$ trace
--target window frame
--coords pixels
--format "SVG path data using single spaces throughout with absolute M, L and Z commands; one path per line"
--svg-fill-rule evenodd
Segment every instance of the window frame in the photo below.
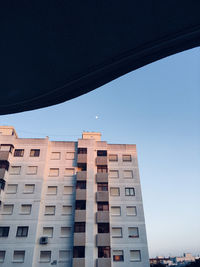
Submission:
M 17 229 L 16 233 L 16 237 L 28 237 L 29 227 L 30 226 L 18 226 Z
M 118 187 L 110 187 L 110 196 L 115 197 L 121 196 L 120 195 L 120 188 Z M 118 194 L 114 194 L 114 195 L 111 193 L 112 189 L 118 189 Z
M 13 157 L 23 157 L 24 155 L 24 149 L 15 149 L 14 152 Z M 23 153 L 18 153 L 18 152 L 22 152 Z
M 32 157 L 39 157 L 40 155 L 40 149 L 31 149 L 30 152 L 29 156 Z
M 125 196 L 135 196 L 135 188 L 133 187 L 125 187 Z M 133 194 L 130 192 L 133 191 Z M 127 192 L 128 190 L 128 194 Z

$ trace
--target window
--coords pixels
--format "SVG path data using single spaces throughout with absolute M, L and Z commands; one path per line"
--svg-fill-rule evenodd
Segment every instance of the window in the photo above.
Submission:
M 55 208 L 57 207 L 53 206 L 45 206 L 45 215 L 55 215 Z
M 76 189 L 86 189 L 86 181 L 77 181 L 76 185 Z
M 113 250 L 113 261 L 124 261 L 124 259 L 123 250 Z
M 118 170 L 110 170 L 109 173 L 109 178 L 119 178 L 119 174 Z
M 120 189 L 117 187 L 111 187 L 110 190 L 110 195 L 113 196 L 120 196 Z
M 9 230 L 11 228 L 6 226 L 6 227 L 1 226 L 0 229 L 0 237 L 8 237 L 9 233 Z
M 60 231 L 61 237 L 70 237 L 71 235 L 71 227 L 61 227 L 61 233 Z
M 123 161 L 126 162 L 131 162 L 132 160 L 131 155 L 123 155 L 122 158 Z
M 4 204 L 2 208 L 2 214 L 7 215 L 11 215 L 13 213 L 14 205 L 12 204 Z
M 99 157 L 103 156 L 107 156 L 107 151 L 105 150 L 98 150 L 97 152 L 97 156 L 101 156 Z
M 109 157 L 109 161 L 112 162 L 118 161 L 118 155 L 116 154 L 110 154 Z
M 48 186 L 47 189 L 47 194 L 54 195 L 58 194 L 57 193 L 57 186 Z
M 112 230 L 112 237 L 116 238 L 121 237 L 122 237 L 122 228 L 120 227 L 113 227 Z
M 60 250 L 59 253 L 59 261 L 62 262 L 67 262 L 70 258 L 70 251 L 68 250 Z
M 53 227 L 43 227 L 43 236 L 45 236 L 51 238 L 53 237 Z
M 20 262 L 18 263 L 24 262 L 25 255 L 25 251 L 17 250 L 15 252 L 14 250 L 13 257 L 13 262 Z
M 50 168 L 49 172 L 49 176 L 53 177 L 56 176 L 54 177 L 59 176 L 59 168 Z
M 21 207 L 21 214 L 26 215 L 32 214 L 31 213 L 32 205 L 30 204 L 22 204 Z
M 17 230 L 16 237 L 27 237 L 28 235 L 28 231 L 29 227 L 27 226 L 18 226 Z
M 74 225 L 74 233 L 81 233 L 85 232 L 85 222 L 75 222 Z
M 66 195 L 72 194 L 73 192 L 73 187 L 71 186 L 64 186 L 63 190 L 63 194 Z
M 85 258 L 85 247 L 83 246 L 74 246 L 73 251 L 73 258 Z
M 30 194 L 34 193 L 35 187 L 35 185 L 33 184 L 25 184 L 24 189 L 24 193 L 29 194 Z
M 109 206 L 108 202 L 99 202 L 98 201 L 97 206 L 98 211 L 109 211 Z
M 87 163 L 78 163 L 77 165 L 78 167 L 78 171 L 87 171 Z
M 69 160 L 74 160 L 75 158 L 75 152 L 67 152 L 66 155 L 66 159 Z
M 136 206 L 127 206 L 126 209 L 126 214 L 129 216 L 136 216 L 137 215 L 137 211 Z
M 106 183 L 98 183 L 97 186 L 97 191 L 108 191 L 108 184 Z
M 65 171 L 64 176 L 72 176 L 76 173 L 75 172 L 74 168 L 65 168 Z
M 24 149 L 15 149 L 14 153 L 14 157 L 23 157 L 24 155 Z
M 129 238 L 139 238 L 139 231 L 138 227 L 128 227 L 128 232 Z
M 125 188 L 125 196 L 135 196 L 135 189 L 133 188 Z
M 84 200 L 76 200 L 75 207 L 76 210 L 85 210 L 86 208 L 86 201 Z
M 118 206 L 114 206 L 116 207 L 112 206 L 111 209 L 111 215 L 114 216 L 120 216 L 121 214 L 121 208 Z
M 72 206 L 63 205 L 62 208 L 62 215 L 71 215 L 72 213 Z
M 78 148 L 78 154 L 87 154 L 87 148 Z
M 110 228 L 109 223 L 98 223 L 98 233 L 109 233 L 110 232 Z
M 5 255 L 6 251 L 4 251 L 0 250 L 0 263 L 3 263 L 5 259 Z
M 0 178 L 0 191 L 1 189 L 4 190 L 6 182 L 3 178 Z
M 108 172 L 107 165 L 98 165 L 97 168 L 97 173 L 107 173 Z
M 125 170 L 124 173 L 124 178 L 133 178 L 133 171 L 131 170 Z
M 141 261 L 141 254 L 140 250 L 130 250 L 130 261 Z
M 30 157 L 39 157 L 40 155 L 40 149 L 31 149 L 30 152 Z
M 7 184 L 7 188 L 6 193 L 9 194 L 16 194 L 17 192 L 18 185 L 16 184 Z
M 51 260 L 51 251 L 40 251 L 40 262 L 50 262 Z
M 21 170 L 21 166 L 11 166 L 10 168 L 10 172 L 8 172 L 12 175 L 19 175 Z
M 110 247 L 98 247 L 98 258 L 110 258 Z
M 37 174 L 37 168 L 39 167 L 35 166 L 28 166 L 27 170 L 27 174 L 29 174 L 33 175 Z
M 52 152 L 51 155 L 51 160 L 60 160 L 61 156 L 61 153 L 59 152 Z

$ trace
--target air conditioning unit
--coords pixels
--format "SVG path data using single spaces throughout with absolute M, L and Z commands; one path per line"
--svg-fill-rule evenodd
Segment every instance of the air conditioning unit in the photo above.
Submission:
M 48 237 L 44 236 L 42 237 L 40 237 L 39 243 L 42 245 L 48 244 Z

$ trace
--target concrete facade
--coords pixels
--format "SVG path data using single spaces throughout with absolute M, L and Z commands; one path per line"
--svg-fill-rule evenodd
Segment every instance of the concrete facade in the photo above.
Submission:
M 126 266 L 149 267 L 149 261 L 145 225 L 136 149 L 136 145 L 111 145 L 101 140 L 101 133 L 83 133 L 83 137 L 76 142 L 55 142 L 48 139 L 28 139 L 18 138 L 14 127 L 0 127 L 0 183 L 1 187 L 0 194 L 0 266 L 12 267 L 18 265 L 26 267 L 30 266 L 35 267 L 55 265 L 61 267 L 81 266 L 94 267 Z

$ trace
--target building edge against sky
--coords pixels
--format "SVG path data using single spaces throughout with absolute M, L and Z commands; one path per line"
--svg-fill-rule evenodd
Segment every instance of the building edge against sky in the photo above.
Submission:
M 0 197 L 1 202 L 0 213 L 0 260 L 1 266 L 15 266 L 20 263 L 20 266 L 49 266 L 53 265 L 61 267 L 72 266 L 94 267 L 127 266 L 149 267 L 149 260 L 145 224 L 137 157 L 136 145 L 109 144 L 101 139 L 101 133 L 84 132 L 81 139 L 74 142 L 51 141 L 47 138 L 41 139 L 30 139 L 18 138 L 15 128 L 3 125 L 0 129 Z

